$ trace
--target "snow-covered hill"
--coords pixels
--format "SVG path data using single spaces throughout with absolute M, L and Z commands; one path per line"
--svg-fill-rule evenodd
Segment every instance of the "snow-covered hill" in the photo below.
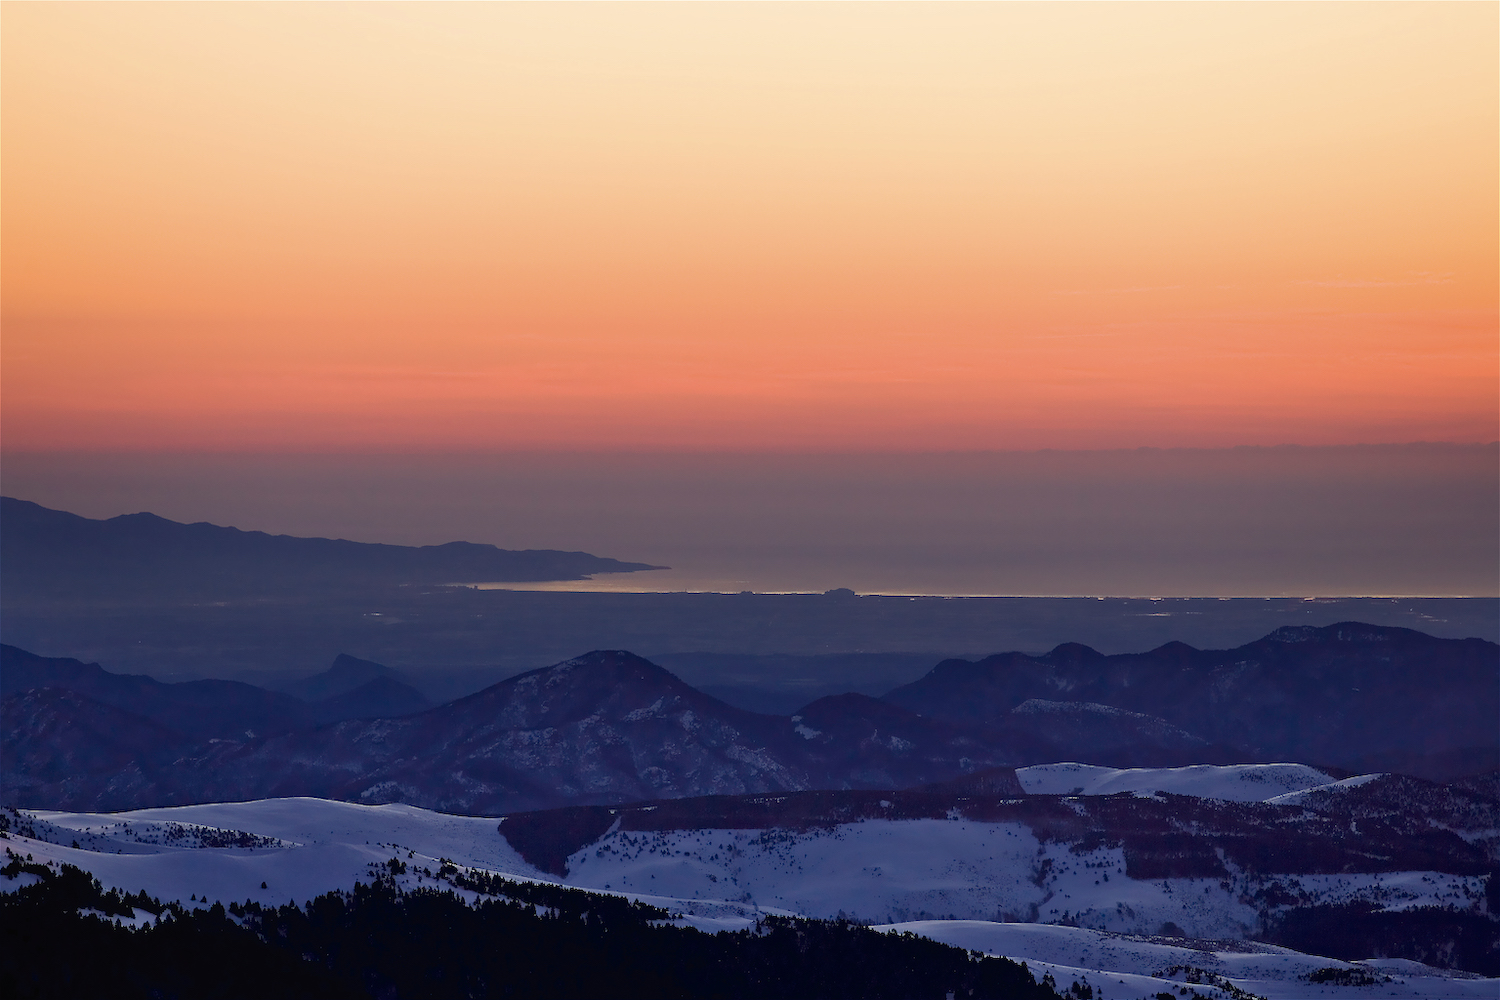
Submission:
M 1232 871 L 1229 878 L 1130 879 L 1122 848 L 1041 839 L 1028 824 L 950 818 L 870 819 L 806 829 L 748 828 L 641 831 L 615 827 L 573 854 L 561 880 L 531 865 L 501 836 L 494 819 L 450 816 L 403 805 L 365 806 L 304 797 L 103 814 L 8 812 L 6 849 L 47 863 L 70 863 L 92 872 L 106 886 L 202 905 L 215 901 L 299 902 L 405 864 L 398 881 L 417 887 L 470 868 L 624 895 L 663 906 L 705 931 L 748 926 L 758 914 L 848 915 L 988 952 L 1026 959 L 1038 975 L 1050 971 L 1061 989 L 1086 978 L 1100 997 L 1148 996 L 1189 983 L 1204 996 L 1233 996 L 1229 986 L 1263 997 L 1352 996 L 1439 997 L 1496 996 L 1500 983 L 1402 963 L 1343 963 L 1267 946 L 1222 943 L 1252 933 L 1267 895 L 1316 903 L 1361 900 L 1392 910 L 1427 905 L 1466 910 L 1484 906 L 1483 878 L 1426 871 L 1268 876 Z M 1307 981 L 1308 974 L 1329 969 L 1322 977 L 1369 984 L 1339 986 Z M 1219 944 L 1146 939 L 1162 930 Z

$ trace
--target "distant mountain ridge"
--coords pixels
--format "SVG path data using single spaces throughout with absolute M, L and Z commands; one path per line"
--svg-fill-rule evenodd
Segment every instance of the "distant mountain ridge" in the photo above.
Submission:
M 164 683 L 145 675 L 111 674 L 97 664 L 86 664 L 74 659 L 40 657 L 12 646 L 0 644 L 0 692 L 6 695 L 43 688 L 65 690 L 111 708 L 146 719 L 192 740 L 243 739 L 286 732 L 316 724 L 317 714 L 312 706 L 294 697 L 236 681 L 208 679 L 179 683 Z
M 925 783 L 1004 763 L 1014 749 L 858 694 L 822 700 L 797 719 L 760 715 L 734 708 L 688 686 L 663 669 L 624 651 L 601 651 L 512 678 L 470 696 L 414 715 L 349 721 L 267 737 L 215 740 L 150 772 L 150 788 L 131 783 L 125 793 L 108 771 L 48 788 L 6 773 L 8 787 L 28 787 L 25 804 L 58 801 L 101 809 L 286 795 L 308 795 L 372 803 L 400 801 L 469 814 L 567 803 L 832 787 L 882 787 Z M 21 695 L 6 693 L 6 732 L 39 730 L 24 718 Z
M 6 601 L 81 598 L 219 597 L 303 592 L 331 587 L 354 588 L 395 585 L 580 580 L 597 573 L 620 573 L 662 568 L 575 552 L 552 550 L 504 550 L 488 544 L 461 542 L 415 547 L 269 534 L 206 523 L 183 524 L 145 512 L 96 521 L 8 496 L 0 499 L 0 598 Z
M 298 795 L 374 803 L 397 802 L 468 814 L 705 795 L 905 787 L 949 781 L 985 770 L 1070 760 L 1121 768 L 1286 761 L 1327 767 L 1379 757 L 1397 763 L 1388 769 L 1430 778 L 1439 767 L 1455 777 L 1497 768 L 1500 739 L 1493 721 L 1500 682 L 1500 646 L 1480 640 L 1440 640 L 1412 631 L 1346 623 L 1326 629 L 1281 630 L 1236 650 L 1200 651 L 1176 642 L 1143 654 L 1109 657 L 1074 644 L 1037 658 L 1011 652 L 975 663 L 950 660 L 884 699 L 848 694 L 818 699 L 791 716 L 762 715 L 729 706 L 629 651 L 600 651 L 514 677 L 438 707 L 412 712 L 421 696 L 378 664 L 344 656 L 326 673 L 299 682 L 298 690 L 341 692 L 314 703 L 222 680 L 170 685 L 0 647 L 7 747 L 2 781 L 8 798 L 33 807 L 100 810 Z M 171 760 L 129 761 L 90 750 L 103 724 L 62 725 L 71 710 L 82 720 L 110 718 L 109 745 L 144 746 L 156 726 L 187 732 Z M 47 739 L 62 757 L 106 764 L 48 781 Z M 69 699 L 34 699 L 27 692 L 45 686 L 68 689 Z
M 946 660 L 922 678 L 886 694 L 884 701 L 952 724 L 987 728 L 1041 703 L 1092 704 L 1152 716 L 1212 744 L 1244 748 L 1256 759 L 1313 762 L 1352 768 L 1377 760 L 1387 768 L 1439 779 L 1500 767 L 1500 645 L 1480 639 L 1439 639 L 1414 630 L 1346 622 L 1324 627 L 1287 627 L 1232 650 L 1200 650 L 1176 641 L 1146 652 L 1106 656 L 1086 646 L 1066 643 L 1039 657 L 1013 651 L 976 661 Z M 1452 773 L 1426 773 L 1436 766 Z

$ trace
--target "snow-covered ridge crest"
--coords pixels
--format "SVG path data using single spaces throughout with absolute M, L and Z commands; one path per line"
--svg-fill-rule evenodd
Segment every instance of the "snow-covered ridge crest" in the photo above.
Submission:
M 1152 794 L 1162 791 L 1174 794 L 1241 802 L 1258 802 L 1334 783 L 1333 776 L 1307 765 L 1288 763 L 1223 765 L 1196 765 L 1172 768 L 1112 768 L 1073 762 L 1018 767 L 1016 774 L 1027 794 L 1086 795 L 1107 795 L 1125 792 Z
M 66 845 L 88 851 L 101 851 L 123 854 L 154 853 L 160 849 L 193 850 L 234 848 L 248 850 L 288 849 L 303 846 L 297 842 L 217 826 L 169 820 L 132 820 L 128 818 L 97 817 L 98 822 L 66 822 L 76 819 L 77 814 L 40 812 L 34 813 L 7 807 L 0 811 L 0 831 L 55 845 Z M 57 815 L 64 823 L 53 823 L 47 817 Z

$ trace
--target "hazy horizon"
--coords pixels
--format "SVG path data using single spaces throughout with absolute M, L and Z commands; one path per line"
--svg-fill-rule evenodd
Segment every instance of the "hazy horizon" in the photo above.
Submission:
M 555 589 L 816 592 L 844 586 L 861 593 L 1038 596 L 1488 596 L 1500 595 L 1498 445 L 1410 445 L 1061 452 L 794 455 L 673 453 L 374 455 L 6 454 L 5 493 L 94 518 L 146 510 L 178 521 L 208 521 L 248 530 L 402 544 L 474 541 L 510 548 L 558 548 L 667 566 L 672 570 L 598 578 L 597 584 Z

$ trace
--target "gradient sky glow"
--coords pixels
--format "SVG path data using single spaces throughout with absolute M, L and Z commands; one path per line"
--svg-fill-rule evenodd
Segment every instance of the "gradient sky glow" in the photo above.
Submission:
M 6 4 L 0 61 L 3 135 L 3 413 L 6 450 L 994 449 L 1495 440 L 1499 408 L 1500 5 L 1474 4 L 648 5 Z

